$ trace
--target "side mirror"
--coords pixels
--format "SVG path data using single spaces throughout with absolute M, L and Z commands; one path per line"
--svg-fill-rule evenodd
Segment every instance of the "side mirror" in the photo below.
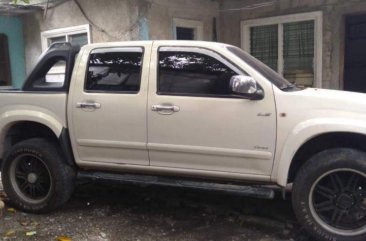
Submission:
M 240 75 L 236 75 L 231 78 L 230 83 L 231 89 L 233 93 L 240 96 L 247 97 L 252 100 L 258 100 L 263 99 L 264 95 L 262 89 L 259 88 L 256 81 L 251 77 L 249 76 Z

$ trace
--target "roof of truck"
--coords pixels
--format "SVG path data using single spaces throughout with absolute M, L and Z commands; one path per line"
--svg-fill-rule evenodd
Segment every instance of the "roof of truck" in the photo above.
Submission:
M 202 41 L 198 41 L 192 40 L 189 41 L 185 40 L 149 40 L 145 41 L 131 41 L 111 42 L 95 43 L 86 45 L 83 47 L 93 47 L 91 48 L 100 47 L 104 47 L 125 46 L 133 46 L 150 45 L 154 44 L 172 46 L 200 46 L 213 47 L 224 46 L 228 44 L 226 44 L 218 42 Z

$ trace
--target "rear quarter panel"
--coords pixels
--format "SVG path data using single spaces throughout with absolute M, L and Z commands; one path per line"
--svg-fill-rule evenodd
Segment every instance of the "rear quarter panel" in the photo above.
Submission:
M 44 125 L 50 128 L 57 137 L 59 137 L 63 128 L 67 128 L 66 115 L 66 111 L 67 93 L 56 93 L 34 92 L 8 91 L 0 92 L 0 143 L 3 143 L 7 130 L 15 123 L 23 121 L 33 121 Z M 0 156 L 3 156 L 3 145 L 0 145 Z

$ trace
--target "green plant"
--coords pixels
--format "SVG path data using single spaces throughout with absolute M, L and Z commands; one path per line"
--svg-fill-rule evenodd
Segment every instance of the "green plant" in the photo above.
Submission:
M 13 0 L 14 4 L 16 4 L 20 1 L 21 2 L 25 2 L 23 3 L 29 4 L 30 2 L 30 0 Z

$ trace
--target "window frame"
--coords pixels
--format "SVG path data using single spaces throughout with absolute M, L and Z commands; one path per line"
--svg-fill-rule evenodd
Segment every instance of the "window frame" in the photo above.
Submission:
M 314 64 L 314 81 L 313 86 L 318 88 L 322 88 L 322 74 L 323 38 L 323 14 L 320 10 L 315 12 L 311 12 L 296 14 L 285 15 L 273 17 L 255 19 L 249 20 L 245 20 L 241 21 L 241 48 L 250 54 L 250 27 L 256 27 L 270 25 L 278 25 L 278 67 L 277 72 L 283 76 L 284 64 L 283 52 L 284 34 L 284 30 L 283 28 L 284 24 L 289 23 L 305 21 L 314 21 Z
M 54 29 L 46 31 L 41 32 L 41 37 L 42 51 L 44 51 L 48 49 L 48 39 L 57 37 L 61 37 L 65 36 L 67 42 L 69 40 L 69 36 L 71 35 L 82 34 L 87 34 L 88 44 L 92 43 L 91 42 L 90 27 L 89 23 L 85 25 L 81 25 L 63 28 Z
M 194 35 L 195 39 L 193 40 L 204 40 L 203 33 L 203 22 L 198 20 L 193 20 L 177 18 L 173 18 L 173 36 L 176 41 L 177 39 L 177 27 L 189 28 L 193 28 L 194 30 Z
M 238 66 L 227 58 L 221 54 L 211 49 L 203 47 L 178 46 L 177 46 L 160 46 L 157 51 L 157 62 L 156 91 L 157 96 L 174 96 L 193 97 L 216 98 L 239 99 L 246 99 L 246 96 L 239 96 L 234 94 L 228 95 L 206 94 L 172 93 L 159 91 L 160 77 L 160 54 L 162 48 L 170 49 L 165 52 L 190 52 L 202 54 L 206 55 L 215 59 L 234 71 L 235 73 L 236 71 L 240 72 L 239 74 L 250 76 L 247 72 Z M 256 83 L 259 89 L 263 90 L 259 83 Z M 217 56 L 223 60 L 224 62 L 218 59 Z M 234 70 L 231 68 L 235 68 Z
M 83 93 L 95 93 L 114 94 L 132 94 L 136 95 L 140 93 L 141 89 L 143 69 L 144 65 L 145 49 L 143 46 L 117 46 L 115 47 L 105 47 L 92 49 L 89 53 L 87 64 L 84 77 Z M 89 63 L 93 51 L 109 52 L 113 52 L 111 51 L 107 51 L 113 49 L 117 50 L 126 49 L 137 49 L 137 48 L 141 49 L 141 53 L 142 54 L 141 58 L 140 75 L 140 82 L 139 89 L 136 91 L 122 91 L 94 90 L 87 90 L 86 87 L 88 79 Z M 126 51 L 119 51 L 122 52 L 128 52 Z M 140 53 L 140 52 L 136 52 L 139 53 Z

